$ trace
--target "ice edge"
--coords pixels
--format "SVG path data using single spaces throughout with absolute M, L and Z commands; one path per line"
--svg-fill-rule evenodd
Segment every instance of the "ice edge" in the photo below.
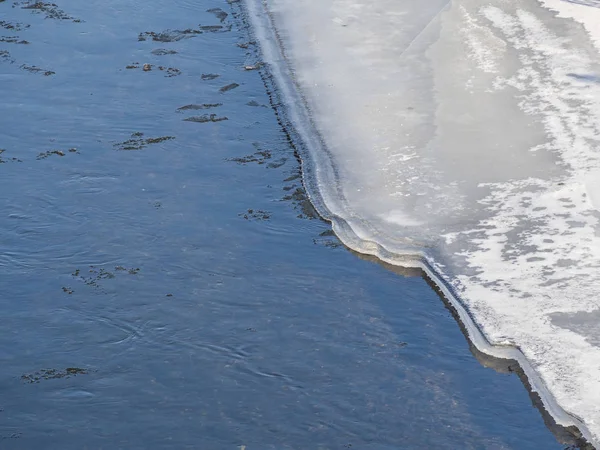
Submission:
M 465 306 L 451 288 L 434 268 L 433 261 L 429 261 L 423 253 L 411 256 L 392 253 L 376 242 L 362 239 L 349 223 L 330 207 L 336 203 L 332 201 L 327 201 L 317 184 L 319 174 L 325 173 L 332 179 L 337 179 L 336 172 L 326 147 L 314 124 L 306 102 L 296 84 L 293 73 L 287 63 L 283 47 L 264 0 L 245 0 L 241 3 L 251 26 L 250 32 L 259 44 L 259 50 L 265 72 L 274 89 L 272 93 L 279 101 L 273 101 L 276 110 L 291 126 L 287 131 L 294 144 L 300 152 L 303 181 L 310 199 L 319 214 L 325 219 L 331 222 L 334 232 L 346 246 L 360 253 L 371 255 L 386 263 L 397 266 L 419 268 L 428 276 L 455 309 L 462 324 L 466 329 L 469 339 L 478 350 L 492 357 L 517 361 L 527 377 L 532 390 L 538 394 L 545 409 L 558 425 L 565 427 L 576 427 L 584 438 L 596 448 L 600 448 L 600 441 L 596 439 L 586 426 L 582 418 L 565 410 L 559 405 L 550 391 L 518 347 L 492 345 L 486 338 Z M 341 195 L 336 200 L 343 204 L 345 198 Z

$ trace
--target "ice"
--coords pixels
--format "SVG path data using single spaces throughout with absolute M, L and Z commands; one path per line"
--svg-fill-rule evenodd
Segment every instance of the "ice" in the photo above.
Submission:
M 287 115 L 305 149 L 305 180 L 316 207 L 331 220 L 340 238 L 351 247 L 394 264 L 423 267 L 457 307 L 475 345 L 490 355 L 518 358 L 549 412 L 564 426 L 576 425 L 593 444 L 600 445 L 600 325 L 595 325 L 600 309 L 600 2 L 593 0 L 487 0 L 422 1 L 416 0 L 246 0 L 266 64 L 277 85 Z

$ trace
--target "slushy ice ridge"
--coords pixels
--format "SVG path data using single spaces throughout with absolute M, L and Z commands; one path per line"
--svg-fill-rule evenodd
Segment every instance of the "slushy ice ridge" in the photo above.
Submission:
M 452 0 L 246 0 L 264 58 L 281 91 L 288 114 L 309 152 L 308 184 L 319 209 L 331 219 L 338 234 L 348 245 L 392 262 L 423 266 L 453 299 L 460 303 L 465 320 L 475 322 L 469 333 L 480 350 L 500 356 L 517 353 L 534 386 L 559 424 L 576 424 L 592 443 L 600 443 L 600 0 Z

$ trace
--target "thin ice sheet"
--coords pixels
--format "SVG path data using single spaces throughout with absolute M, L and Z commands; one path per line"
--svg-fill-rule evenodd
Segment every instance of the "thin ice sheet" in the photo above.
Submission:
M 253 9 L 265 7 L 285 58 L 265 57 L 272 66 L 287 64 L 313 124 L 327 151 L 327 158 L 315 153 L 314 183 L 343 240 L 360 251 L 379 254 L 419 256 L 461 302 L 490 344 L 518 348 L 560 408 L 581 421 L 590 440 L 600 443 L 600 326 L 596 326 L 600 310 L 600 51 L 600 4 L 595 0 L 491 0 L 483 3 L 477 0 L 402 0 L 247 0 Z M 327 160 L 333 168 L 319 167 L 319 161 Z

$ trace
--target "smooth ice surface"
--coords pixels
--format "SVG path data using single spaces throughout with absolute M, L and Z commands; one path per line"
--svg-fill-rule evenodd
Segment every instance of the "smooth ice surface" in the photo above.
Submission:
M 343 0 L 248 0 L 265 56 L 289 106 L 294 96 L 289 86 L 294 85 L 303 101 L 287 109 L 314 160 L 309 181 L 320 209 L 329 215 L 343 240 L 357 249 L 396 263 L 416 255 L 444 287 L 448 294 L 457 297 L 488 341 L 471 336 L 480 347 L 490 344 L 521 349 L 526 370 L 549 408 L 562 424 L 577 424 L 592 442 L 600 443 L 600 327 L 594 325 L 600 306 L 600 52 L 600 3 L 594 1 L 524 0 L 391 1 Z M 284 65 L 290 69 L 291 83 L 286 84 Z M 281 55 L 274 51 L 274 40 L 280 45 Z

